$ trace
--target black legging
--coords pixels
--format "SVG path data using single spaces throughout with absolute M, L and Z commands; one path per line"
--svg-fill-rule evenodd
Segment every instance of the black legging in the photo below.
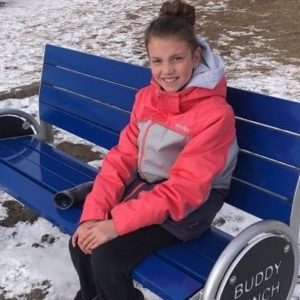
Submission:
M 178 242 L 179 240 L 167 231 L 157 225 L 147 227 L 117 238 L 100 246 L 94 250 L 91 255 L 83 253 L 78 246 L 74 248 L 70 241 L 69 246 L 72 261 L 79 277 L 82 295 L 84 300 L 90 300 L 99 295 L 101 300 L 134 300 L 133 291 L 132 270 L 144 259 L 156 250 L 162 247 Z

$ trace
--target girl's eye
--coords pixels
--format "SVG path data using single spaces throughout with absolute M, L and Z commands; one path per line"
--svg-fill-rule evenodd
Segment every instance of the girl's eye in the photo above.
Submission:
M 175 57 L 172 59 L 176 62 L 180 62 L 179 61 L 183 60 L 183 57 Z
M 154 64 L 158 64 L 162 61 L 158 60 L 152 60 L 151 63 Z

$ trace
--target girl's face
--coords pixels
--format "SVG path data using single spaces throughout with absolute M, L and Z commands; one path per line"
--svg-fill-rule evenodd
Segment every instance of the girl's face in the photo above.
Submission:
M 200 59 L 200 48 L 193 50 L 186 41 L 172 37 L 166 37 L 162 38 L 158 37 L 152 37 L 149 42 L 147 47 L 151 71 L 154 79 L 161 87 L 164 90 L 168 92 L 176 92 L 180 90 L 188 83 L 191 78 L 193 70 L 198 66 Z

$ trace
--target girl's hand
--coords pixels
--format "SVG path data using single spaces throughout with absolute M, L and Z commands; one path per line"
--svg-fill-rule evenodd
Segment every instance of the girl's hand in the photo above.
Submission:
M 105 243 L 117 237 L 118 235 L 115 229 L 115 228 L 114 224 L 112 220 L 107 220 L 103 221 L 99 221 L 95 223 L 90 227 L 87 229 L 87 233 L 81 245 L 84 249 L 90 253 L 91 251 L 92 250 Z
M 76 247 L 77 244 L 83 252 L 87 254 L 88 252 L 82 247 L 82 243 L 87 235 L 88 231 L 88 229 L 92 227 L 97 221 L 95 220 L 89 220 L 91 221 L 86 221 L 79 225 L 72 237 L 72 243 L 73 247 Z

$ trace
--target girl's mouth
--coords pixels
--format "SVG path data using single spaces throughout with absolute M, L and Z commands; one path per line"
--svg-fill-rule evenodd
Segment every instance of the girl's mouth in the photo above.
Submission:
M 163 81 L 167 83 L 172 83 L 176 81 L 179 77 L 171 77 L 169 78 L 162 78 Z

